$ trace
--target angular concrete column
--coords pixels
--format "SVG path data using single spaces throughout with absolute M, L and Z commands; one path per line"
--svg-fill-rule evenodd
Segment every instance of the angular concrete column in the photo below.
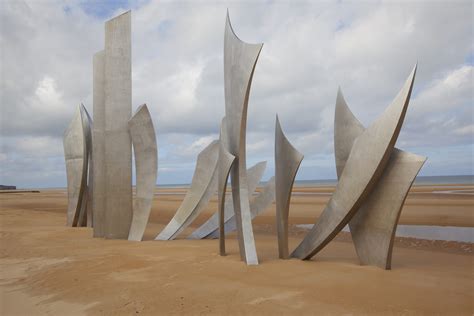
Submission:
M 241 259 L 250 265 L 258 264 L 258 260 L 256 250 L 251 218 L 249 199 L 248 184 L 246 168 L 246 130 L 248 99 L 253 75 L 257 60 L 263 45 L 261 44 L 248 44 L 241 41 L 235 34 L 231 26 L 228 13 L 227 15 L 224 39 L 224 75 L 226 119 L 229 141 L 229 153 L 236 157 L 236 162 L 232 167 L 230 172 L 235 216 L 237 221 L 237 230 L 239 245 Z
M 278 241 L 279 258 L 286 259 L 289 257 L 288 242 L 288 220 L 290 203 L 292 190 L 295 178 L 300 165 L 304 157 L 300 152 L 296 150 L 283 133 L 279 120 L 277 115 L 276 119 L 275 134 L 275 180 L 276 202 L 276 222 Z
M 158 163 L 157 148 L 155 131 L 151 117 L 146 104 L 139 107 L 129 122 L 129 126 L 134 150 L 136 171 L 136 193 L 133 205 L 133 216 L 130 230 L 128 240 L 141 241 L 143 237 L 148 221 L 154 195 L 154 191 L 156 186 Z
M 219 141 L 215 140 L 202 151 L 197 158 L 196 166 L 191 185 L 182 203 L 171 220 L 154 240 L 171 240 L 177 237 L 187 226 L 191 224 L 198 215 L 202 212 L 216 190 L 217 184 L 217 165 L 219 153 Z
M 105 237 L 115 239 L 127 239 L 132 219 L 132 159 L 131 140 L 128 128 L 128 122 L 131 116 L 131 99 L 132 95 L 131 72 L 131 12 L 129 11 L 106 22 L 105 28 L 104 83 L 105 128 L 104 129 L 105 145 L 104 160 L 106 164 L 105 175 Z
M 292 256 L 304 259 L 309 259 L 322 249 L 327 243 L 331 241 L 344 226 L 348 223 L 375 185 L 388 163 L 401 128 L 407 110 L 416 71 L 416 65 L 396 98 L 380 117 L 355 140 L 344 168 L 340 177 L 334 193 L 316 223 L 297 248 L 293 251 Z

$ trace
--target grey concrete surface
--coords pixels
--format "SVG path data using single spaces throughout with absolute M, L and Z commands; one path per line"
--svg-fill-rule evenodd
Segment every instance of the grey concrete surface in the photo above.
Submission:
M 102 50 L 93 55 L 93 114 L 94 120 L 92 136 L 92 187 L 92 196 L 93 232 L 93 237 L 105 237 L 105 173 L 106 169 L 105 158 L 105 115 L 104 92 L 105 77 L 104 76 L 104 51 Z
M 219 153 L 219 141 L 215 140 L 209 145 L 198 155 L 195 170 L 190 187 L 182 203 L 171 220 L 154 240 L 171 240 L 177 237 L 187 226 L 191 224 L 194 220 L 206 206 L 217 188 L 217 165 Z
M 339 231 L 347 224 L 371 191 L 387 165 L 402 125 L 408 105 L 416 72 L 416 65 L 396 98 L 378 119 L 373 123 L 355 140 L 344 168 L 340 177 L 334 193 L 314 226 L 293 252 L 291 256 L 307 260 L 311 258 L 336 236 Z
M 304 157 L 289 141 L 284 134 L 279 121 L 278 116 L 276 116 L 275 133 L 275 182 L 276 200 L 276 221 L 278 244 L 279 258 L 286 259 L 289 257 L 288 242 L 288 219 L 291 194 L 295 178 L 300 165 Z
M 131 12 L 129 11 L 110 20 L 105 23 L 104 85 L 105 129 L 105 151 L 104 160 L 106 165 L 105 174 L 105 237 L 115 239 L 127 239 L 132 219 L 132 157 L 131 140 L 128 128 L 128 122 L 131 116 L 132 85 L 131 80 Z
M 419 171 L 427 158 L 402 151 L 396 148 L 392 152 L 389 161 L 376 185 L 349 223 L 351 234 L 360 262 L 365 265 L 373 265 L 390 270 L 393 245 L 396 229 L 403 205 L 409 190 Z M 338 91 L 336 104 L 334 141 L 337 175 L 341 175 L 355 140 L 365 129 L 350 110 L 345 101 L 341 91 Z
M 227 13 L 224 38 L 224 72 L 225 106 L 227 132 L 229 137 L 229 153 L 236 157 L 236 163 L 232 166 L 230 171 L 234 209 L 237 222 L 237 232 L 241 259 L 245 261 L 248 265 L 256 265 L 258 262 L 252 225 L 251 221 L 251 217 L 246 166 L 246 127 L 248 102 L 252 79 L 256 63 L 263 44 L 249 44 L 242 41 L 236 36 L 232 28 L 228 14 Z
M 154 126 L 147 106 L 143 103 L 137 110 L 128 123 L 129 127 L 135 156 L 136 184 L 136 194 L 133 203 L 133 215 L 128 240 L 141 241 L 147 225 L 154 195 L 154 190 L 156 185 L 158 165 L 157 146 Z

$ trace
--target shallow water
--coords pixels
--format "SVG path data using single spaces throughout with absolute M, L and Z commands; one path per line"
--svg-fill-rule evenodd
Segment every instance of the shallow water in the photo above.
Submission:
M 421 239 L 434 240 L 454 241 L 463 242 L 474 243 L 474 228 L 470 227 L 439 226 L 408 225 L 397 225 L 396 237 L 409 237 Z M 313 226 L 313 224 L 299 224 L 301 225 L 296 225 L 297 227 L 310 230 Z M 349 227 L 346 225 L 342 230 L 349 233 Z

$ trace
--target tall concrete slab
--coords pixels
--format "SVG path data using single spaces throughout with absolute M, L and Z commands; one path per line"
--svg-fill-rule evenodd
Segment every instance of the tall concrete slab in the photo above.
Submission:
M 129 122 L 129 127 L 134 150 L 136 171 L 136 194 L 133 203 L 133 216 L 130 230 L 128 240 L 141 241 L 145 231 L 151 209 L 156 185 L 158 164 L 157 147 L 155 132 L 151 116 L 145 103 L 139 107 Z
M 225 107 L 227 132 L 229 139 L 229 153 L 236 157 L 236 163 L 232 166 L 230 171 L 234 209 L 237 222 L 237 232 L 241 259 L 245 261 L 248 265 L 256 265 L 258 262 L 252 225 L 251 221 L 251 217 L 246 166 L 246 127 L 248 102 L 252 79 L 256 63 L 263 44 L 249 44 L 242 41 L 236 36 L 230 23 L 229 15 L 227 13 L 224 40 L 224 76 L 225 98 Z
M 372 265 L 387 269 L 391 269 L 391 262 L 393 245 L 396 229 L 403 205 L 410 188 L 426 158 L 394 148 L 388 163 L 374 189 L 368 196 L 349 223 L 351 234 L 360 262 L 365 265 Z M 365 129 L 349 109 L 340 89 L 336 101 L 335 126 L 334 140 L 336 165 L 338 177 L 341 175 L 355 140 Z
M 105 54 L 103 50 L 94 54 L 93 59 L 93 114 L 94 122 L 92 132 L 92 195 L 93 237 L 105 237 L 105 195 L 106 181 L 105 176 L 106 172 L 105 153 L 105 97 L 104 90 L 105 86 L 104 59 Z
M 209 145 L 198 155 L 195 169 L 190 188 L 180 206 L 171 220 L 154 240 L 171 240 L 175 238 L 188 226 L 192 223 L 209 202 L 212 196 L 215 192 L 217 188 L 217 167 L 219 152 L 219 141 L 215 140 Z
M 288 242 L 288 225 L 289 209 L 292 190 L 295 178 L 300 165 L 304 157 L 289 141 L 284 134 L 277 115 L 276 119 L 275 134 L 275 180 L 276 202 L 276 221 L 278 244 L 279 258 L 286 259 L 289 257 Z
M 304 239 L 293 252 L 292 256 L 307 260 L 325 247 L 350 220 L 372 190 L 386 167 L 391 155 L 405 116 L 413 85 L 416 69 L 416 65 L 396 98 L 380 117 L 355 140 L 348 158 L 340 177 L 334 193 L 316 223 Z
M 131 116 L 131 101 L 132 95 L 131 72 L 131 12 L 129 11 L 110 20 L 105 23 L 104 85 L 105 127 L 104 131 L 105 143 L 104 161 L 106 162 L 105 175 L 105 237 L 113 239 L 127 239 L 132 219 L 132 159 L 131 140 L 128 128 L 128 122 Z

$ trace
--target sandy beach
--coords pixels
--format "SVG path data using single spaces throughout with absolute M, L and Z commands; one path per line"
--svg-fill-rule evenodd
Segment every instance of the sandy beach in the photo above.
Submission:
M 94 239 L 90 228 L 71 228 L 65 226 L 66 190 L 43 190 L 39 193 L 0 193 L 0 292 L 1 315 L 170 315 L 178 314 L 201 315 L 209 314 L 288 315 L 366 315 L 472 315 L 474 291 L 472 243 L 421 240 L 410 238 L 397 238 L 394 247 L 392 270 L 386 271 L 378 268 L 359 265 L 349 234 L 343 232 L 311 261 L 289 260 L 278 260 L 276 238 L 274 230 L 274 205 L 253 221 L 260 265 L 248 267 L 240 261 L 235 235 L 230 235 L 227 240 L 228 256 L 218 256 L 218 240 L 185 240 L 186 235 L 206 220 L 216 208 L 215 198 L 193 224 L 176 240 L 168 242 L 153 241 L 154 237 L 172 217 L 184 196 L 185 188 L 161 188 L 156 190 L 153 208 L 144 242 Z M 412 188 L 401 215 L 400 224 L 469 227 L 474 227 L 474 185 L 417 186 Z M 294 225 L 314 223 L 335 188 L 329 187 L 295 187 L 290 210 L 291 249 L 299 243 L 305 232 Z

